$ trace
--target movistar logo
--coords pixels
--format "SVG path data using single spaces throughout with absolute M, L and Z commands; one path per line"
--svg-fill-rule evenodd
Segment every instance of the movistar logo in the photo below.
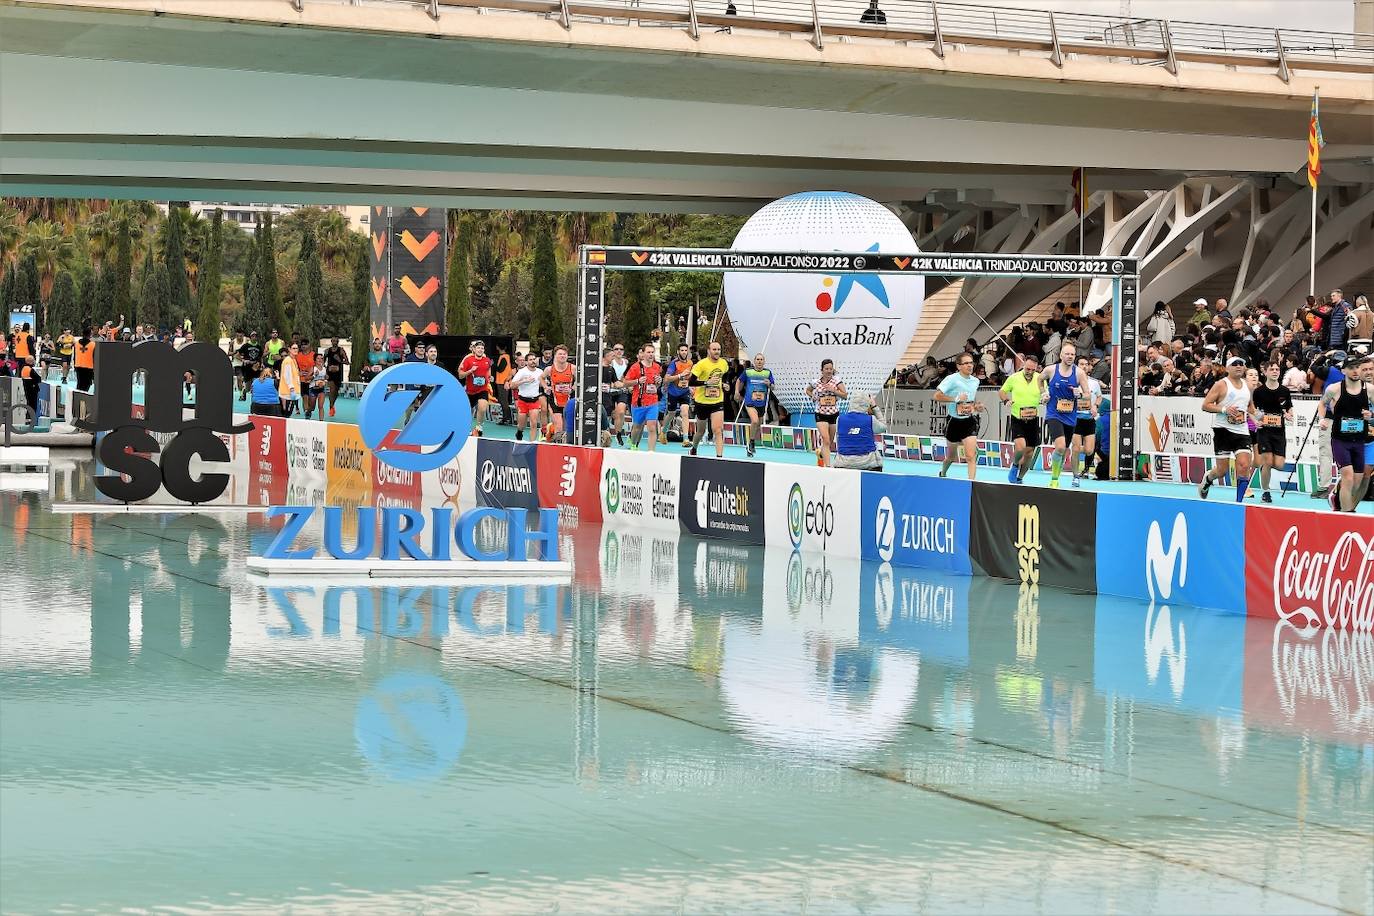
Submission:
M 816 298 L 817 311 L 838 313 L 845 303 L 856 285 L 865 289 L 885 308 L 890 308 L 889 298 L 881 276 L 877 274 L 841 274 L 838 278 L 838 287 L 834 277 L 825 277 L 822 282 L 824 288 Z M 877 252 L 879 248 L 878 242 L 865 249 L 869 252 Z

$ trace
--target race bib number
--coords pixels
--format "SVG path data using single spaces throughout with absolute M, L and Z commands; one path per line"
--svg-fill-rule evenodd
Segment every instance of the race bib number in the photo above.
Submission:
M 1263 425 L 1266 427 L 1280 427 L 1283 423 L 1283 419 L 1282 415 L 1276 414 L 1266 414 L 1263 418 Z
M 719 378 L 713 378 L 706 381 L 705 388 L 708 394 L 714 395 L 720 393 L 722 388 L 721 382 Z
M 818 401 L 818 405 L 820 408 L 829 410 L 835 408 L 837 403 L 837 397 L 833 395 L 821 395 Z
M 487 383 L 486 377 L 482 376 L 473 376 L 471 380 L 472 385 L 479 387 L 485 386 Z
M 970 416 L 973 412 L 973 406 L 972 402 L 957 402 L 955 406 L 956 413 L 958 416 L 965 417 Z
M 645 384 L 644 387 L 644 392 L 647 394 L 655 394 L 659 388 L 654 384 Z
M 554 384 L 553 389 L 556 394 L 565 395 L 570 394 L 572 389 L 571 384 L 564 383 Z
M 1033 407 L 1022 407 L 1019 412 L 1020 419 L 1033 419 L 1037 418 L 1038 414 L 1037 408 Z
M 761 403 L 765 401 L 766 395 L 763 390 L 755 390 L 751 395 L 750 400 L 755 403 Z
M 1365 421 L 1360 418 L 1342 418 L 1340 426 L 1341 433 L 1360 433 L 1364 431 L 1365 427 Z
M 1079 412 L 1083 413 L 1087 413 L 1091 412 L 1091 398 L 1080 398 L 1077 403 Z
M 1075 403 L 1073 399 L 1061 398 L 1056 401 L 1056 409 L 1060 414 L 1070 413 L 1075 410 Z
M 1245 412 L 1238 408 L 1231 408 L 1226 411 L 1227 418 L 1232 422 L 1237 423 L 1242 422 L 1245 418 Z

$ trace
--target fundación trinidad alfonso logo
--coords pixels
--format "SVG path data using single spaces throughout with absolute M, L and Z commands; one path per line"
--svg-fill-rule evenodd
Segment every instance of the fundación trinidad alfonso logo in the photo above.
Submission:
M 453 375 L 438 365 L 416 362 L 397 364 L 383 371 L 365 388 L 359 410 L 359 430 L 364 442 L 378 460 L 400 470 L 422 472 L 441 467 L 457 455 L 471 432 L 471 415 L 466 397 Z M 399 423 L 400 430 L 392 435 Z
M 1152 412 L 1148 419 L 1149 429 L 1156 452 L 1162 452 L 1166 450 L 1169 443 L 1171 432 L 1171 423 L 1169 415 L 1165 414 L 1162 423 L 1158 422 Z
M 834 277 L 827 276 L 822 281 L 823 290 L 816 296 L 815 305 L 817 311 L 838 313 L 847 300 L 856 285 L 865 289 L 885 308 L 891 308 L 887 291 L 880 274 L 841 274 L 837 287 Z M 869 252 L 878 252 L 879 244 L 875 242 L 865 250 Z
M 619 509 L 621 500 L 620 477 L 617 469 L 612 467 L 607 469 L 605 476 L 606 487 L 605 492 L 605 506 L 607 514 L 615 514 Z

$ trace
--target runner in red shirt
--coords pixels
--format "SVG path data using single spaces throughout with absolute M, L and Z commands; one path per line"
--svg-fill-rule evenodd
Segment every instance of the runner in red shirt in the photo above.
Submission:
M 475 412 L 473 435 L 481 436 L 487 410 L 489 396 L 491 389 L 492 363 L 485 353 L 485 344 L 478 339 L 472 343 L 472 351 L 460 363 L 458 377 L 463 382 L 471 405 Z
M 660 409 L 660 395 L 664 381 L 663 368 L 655 361 L 654 344 L 646 344 L 640 349 L 638 360 L 627 369 L 623 377 L 614 387 L 629 390 L 631 395 L 632 428 L 631 433 L 631 450 L 638 450 L 642 432 L 648 427 L 648 451 L 653 451 L 658 440 L 657 432 Z

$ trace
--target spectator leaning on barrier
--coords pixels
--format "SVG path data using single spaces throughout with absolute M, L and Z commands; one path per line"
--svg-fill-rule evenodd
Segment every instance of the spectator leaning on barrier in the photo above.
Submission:
M 832 467 L 868 470 L 881 470 L 882 464 L 880 438 L 886 427 L 878 407 L 877 397 L 869 392 L 851 396 L 849 403 L 851 409 L 839 416 L 837 424 L 837 453 L 833 461 Z

